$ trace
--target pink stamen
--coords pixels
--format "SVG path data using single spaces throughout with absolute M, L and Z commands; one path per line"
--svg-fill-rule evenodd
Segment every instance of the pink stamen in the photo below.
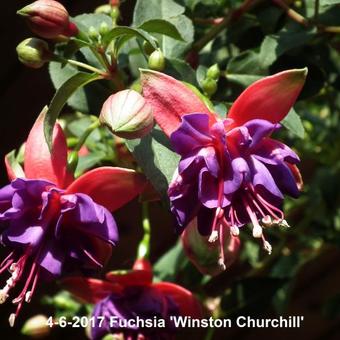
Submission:
M 256 215 L 252 210 L 245 198 L 243 198 L 243 202 L 245 206 L 247 212 L 250 218 L 253 225 L 253 236 L 256 238 L 258 238 L 262 236 L 262 227 L 259 225 L 258 220 Z

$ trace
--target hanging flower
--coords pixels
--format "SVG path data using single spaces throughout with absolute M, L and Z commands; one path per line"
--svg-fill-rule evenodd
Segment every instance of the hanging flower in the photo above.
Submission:
M 18 164 L 12 165 L 8 156 L 5 159 L 8 173 L 11 183 L 0 190 L 0 201 L 1 243 L 11 250 L 0 266 L 0 274 L 9 269 L 11 275 L 0 292 L 0 303 L 5 303 L 12 289 L 19 281 L 24 282 L 23 289 L 13 301 L 17 306 L 16 313 L 10 316 L 10 324 L 13 325 L 24 301 L 29 302 L 39 280 L 43 280 L 58 277 L 66 271 L 73 269 L 96 269 L 102 267 L 110 256 L 112 247 L 118 240 L 118 230 L 111 213 L 129 201 L 143 190 L 145 182 L 143 177 L 131 170 L 111 167 L 105 167 L 94 169 L 75 179 L 67 168 L 67 149 L 66 140 L 61 127 L 57 124 L 54 129 L 52 152 L 50 153 L 43 134 L 43 122 L 46 110 L 43 110 L 33 127 L 25 144 L 24 169 Z
M 296 198 L 302 185 L 301 177 L 295 164 L 299 161 L 298 156 L 287 146 L 271 138 L 271 134 L 280 127 L 279 123 L 289 112 L 303 86 L 307 71 L 303 69 L 285 71 L 262 79 L 249 86 L 237 99 L 230 109 L 226 119 L 221 119 L 209 110 L 205 105 L 194 93 L 181 83 L 173 78 L 157 72 L 143 71 L 142 76 L 143 94 L 147 101 L 154 109 L 154 117 L 159 125 L 170 138 L 173 148 L 182 157 L 168 190 L 172 211 L 176 217 L 181 231 L 196 216 L 198 228 L 201 235 L 208 236 L 211 244 L 219 240 L 220 248 L 220 264 L 224 269 L 226 260 L 224 256 L 223 246 L 226 232 L 236 236 L 240 233 L 238 228 L 249 222 L 253 225 L 253 236 L 262 239 L 264 248 L 270 253 L 272 248 L 263 235 L 263 226 L 278 225 L 288 226 L 282 208 L 284 193 Z
M 111 272 L 106 274 L 106 281 L 89 278 L 77 277 L 66 278 L 63 282 L 64 286 L 82 301 L 95 304 L 92 315 L 97 323 L 91 327 L 91 339 L 96 340 L 102 339 L 106 334 L 122 334 L 125 339 L 141 339 L 160 338 L 165 339 L 172 338 L 175 328 L 170 316 L 189 316 L 195 318 L 202 318 L 202 308 L 191 292 L 178 285 L 167 282 L 152 283 L 152 268 L 147 260 L 136 260 L 132 270 Z M 152 321 L 151 325 L 143 327 L 147 320 Z

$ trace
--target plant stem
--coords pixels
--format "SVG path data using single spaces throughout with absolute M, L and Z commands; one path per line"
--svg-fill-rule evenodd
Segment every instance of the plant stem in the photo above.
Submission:
M 309 21 L 307 19 L 297 12 L 289 7 L 283 0 L 272 0 L 273 2 L 283 9 L 290 18 L 295 21 L 307 27 L 309 25 Z
M 69 59 L 67 59 L 66 62 L 74 66 L 77 66 L 88 70 L 99 74 L 106 78 L 108 77 L 108 74 L 103 70 L 101 70 L 97 68 L 92 66 L 85 63 L 80 62 L 75 60 Z
M 143 238 L 139 244 L 137 254 L 137 258 L 141 259 L 142 258 L 148 259 L 150 254 L 150 243 L 151 229 L 149 217 L 149 211 L 148 202 L 143 202 L 142 207 L 142 222 L 144 234 Z
M 95 118 L 97 119 L 90 125 L 88 127 L 81 136 L 78 141 L 78 142 L 74 148 L 74 151 L 79 151 L 85 142 L 88 137 L 94 130 L 100 126 L 100 122 L 99 119 Z

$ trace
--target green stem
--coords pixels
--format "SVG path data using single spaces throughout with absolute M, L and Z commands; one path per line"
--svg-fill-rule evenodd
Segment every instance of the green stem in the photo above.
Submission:
M 200 51 L 202 49 L 212 40 L 221 32 L 226 28 L 230 21 L 231 17 L 232 16 L 228 15 L 217 25 L 213 27 L 200 39 L 195 43 L 193 44 L 192 49 L 196 51 Z
M 73 66 L 75 66 L 83 68 L 88 70 L 99 74 L 106 78 L 107 78 L 108 74 L 104 71 L 92 66 L 85 63 L 80 62 L 75 60 L 69 59 L 67 59 L 66 62 Z
M 142 258 L 148 259 L 150 255 L 150 245 L 151 229 L 149 217 L 149 211 L 148 202 L 143 202 L 142 207 L 142 222 L 144 234 L 143 238 L 139 244 L 137 254 L 137 258 L 141 259 Z
M 75 151 L 79 151 L 83 145 L 90 134 L 96 129 L 100 126 L 100 122 L 99 119 L 95 118 L 97 119 L 90 125 L 88 127 L 84 132 L 79 139 L 77 144 L 76 145 L 73 150 Z

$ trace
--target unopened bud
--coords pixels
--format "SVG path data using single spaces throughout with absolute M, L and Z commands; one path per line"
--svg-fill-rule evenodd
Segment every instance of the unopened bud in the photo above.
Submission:
M 96 14 L 102 14 L 111 15 L 111 12 L 112 8 L 109 4 L 106 4 L 102 5 L 96 8 L 95 11 Z
M 48 319 L 45 315 L 36 315 L 36 316 L 29 318 L 25 323 L 21 331 L 23 335 L 29 336 L 36 339 L 41 338 L 48 336 L 50 332 L 50 328 L 47 323 Z
M 97 40 L 99 36 L 98 32 L 94 26 L 90 26 L 88 31 L 88 35 L 90 39 L 95 40 Z
M 210 97 L 211 96 L 216 92 L 217 88 L 217 82 L 215 79 L 209 78 L 205 78 L 202 82 L 202 88 L 206 95 Z
M 159 49 L 158 49 L 151 53 L 148 60 L 148 65 L 150 69 L 158 71 L 163 71 L 165 67 L 165 58 L 163 52 Z
M 48 44 L 44 41 L 40 39 L 36 38 L 27 38 L 18 45 L 16 49 L 18 56 L 19 61 L 28 67 L 35 68 L 39 68 L 43 66 L 46 62 L 50 60 L 51 53 L 49 50 Z
M 112 95 L 104 102 L 99 118 L 102 124 L 106 125 L 114 134 L 120 137 L 128 139 L 141 138 L 150 132 L 153 127 L 153 115 L 151 106 L 147 104 L 144 98 L 137 92 L 133 90 L 123 90 Z
M 209 78 L 217 80 L 220 76 L 220 70 L 218 64 L 215 64 L 208 68 L 206 75 L 208 79 Z
M 69 15 L 66 9 L 60 2 L 53 0 L 38 0 L 21 9 L 16 13 L 26 18 L 29 26 L 32 31 L 43 38 L 52 39 L 58 37 L 59 35 L 72 36 L 76 35 L 78 31 L 77 27 L 69 21 Z
M 107 23 L 106 22 L 102 22 L 99 28 L 99 31 L 100 35 L 104 36 L 105 34 L 109 32 L 109 27 Z

